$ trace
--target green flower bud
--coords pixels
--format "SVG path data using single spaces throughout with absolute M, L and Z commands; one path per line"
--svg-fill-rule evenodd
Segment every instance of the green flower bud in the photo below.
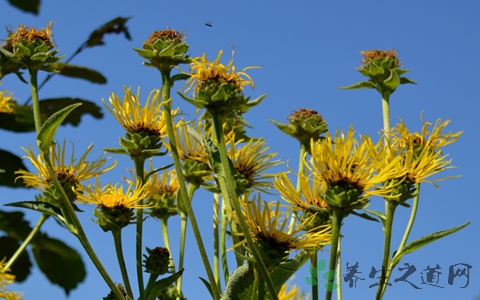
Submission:
M 134 217 L 134 210 L 123 206 L 111 207 L 103 206 L 101 205 L 96 207 L 94 214 L 97 218 L 96 223 L 98 223 L 105 232 L 110 231 L 117 231 L 128 225 L 133 221 Z
M 161 247 L 157 247 L 153 249 L 146 248 L 148 255 L 144 255 L 145 261 L 144 259 L 145 267 L 145 272 L 149 273 L 155 276 L 163 275 L 169 271 L 170 259 L 170 255 L 168 249 Z
M 154 67 L 162 71 L 168 71 L 180 64 L 185 63 L 189 63 L 190 59 L 186 53 L 190 46 L 184 41 L 185 33 L 180 33 L 172 29 L 166 29 L 164 30 L 153 32 L 147 40 L 143 44 L 143 49 L 133 48 L 141 56 L 147 60 L 144 64 L 148 66 Z

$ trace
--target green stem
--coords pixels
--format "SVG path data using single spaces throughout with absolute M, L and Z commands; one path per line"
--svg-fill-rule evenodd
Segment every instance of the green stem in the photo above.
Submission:
M 343 211 L 339 208 L 332 207 L 332 217 L 331 240 L 331 245 L 329 263 L 329 267 L 328 271 L 335 271 L 337 266 L 338 253 L 338 249 L 340 237 L 340 233 L 343 219 L 344 215 L 343 216 Z M 327 290 L 325 298 L 327 300 L 332 300 L 332 291 Z M 334 282 L 335 278 L 333 278 L 328 281 L 330 282 Z
M 173 85 L 170 78 L 170 72 L 161 71 L 163 85 L 162 86 L 162 98 L 164 102 L 165 114 L 165 119 L 167 127 L 167 132 L 172 156 L 180 187 L 179 190 L 179 200 L 182 201 L 187 213 L 190 218 L 190 222 L 192 226 L 192 230 L 194 234 L 200 254 L 203 263 L 210 283 L 212 295 L 214 299 L 220 299 L 220 292 L 215 283 L 215 278 L 212 271 L 199 228 L 193 209 L 189 200 L 182 169 L 180 162 L 171 112 L 171 105 L 170 90 Z
M 137 278 L 139 293 L 139 298 L 143 300 L 145 285 L 144 287 L 143 268 L 142 264 L 143 254 L 142 238 L 143 236 L 143 209 L 137 209 L 136 212 L 136 248 L 136 266 Z M 133 160 L 134 162 L 137 180 L 143 185 L 145 181 L 144 176 L 145 176 L 145 172 L 144 168 L 145 158 L 135 157 Z M 138 204 L 142 205 L 144 200 L 142 199 Z
M 341 239 L 339 239 L 337 249 L 338 247 L 337 256 L 337 270 L 336 274 L 337 286 L 336 290 L 337 294 L 337 300 L 341 300 L 342 298 L 342 288 L 341 261 Z
M 130 296 L 133 300 L 133 293 L 131 287 L 129 278 L 125 263 L 122 247 L 121 229 L 117 230 L 113 230 L 112 233 L 117 257 L 121 273 L 126 290 L 128 296 Z
M 381 275 L 378 287 L 377 289 L 376 300 L 381 300 L 386 289 L 390 275 L 390 261 L 391 245 L 392 231 L 394 216 L 397 205 L 394 201 L 386 201 L 386 217 L 384 225 L 384 240 L 383 257 L 381 269 Z
M 162 234 L 163 238 L 165 247 L 169 252 L 171 256 L 171 248 L 169 239 L 168 226 L 168 217 L 163 217 L 160 219 Z
M 396 253 L 400 253 L 401 249 L 402 251 L 407 242 L 410 233 L 414 223 L 416 216 L 418 207 L 420 192 L 420 183 L 416 183 L 416 194 L 413 200 L 410 217 L 407 226 L 400 244 L 398 248 Z
M 222 197 L 221 216 L 220 238 L 219 245 L 221 253 L 222 271 L 223 269 L 224 280 L 225 284 L 228 282 L 229 278 L 229 273 L 227 257 L 227 250 L 226 243 L 227 229 L 228 221 L 226 215 L 227 217 L 226 201 Z M 216 194 L 217 196 L 218 198 L 218 194 Z
M 310 255 L 311 266 L 314 268 L 310 269 L 315 273 L 310 275 L 314 278 L 318 278 L 318 274 L 317 265 L 318 262 L 317 251 L 314 250 Z M 318 281 L 317 284 L 313 284 L 311 285 L 312 293 L 312 300 L 318 300 L 319 298 L 319 296 Z
M 385 94 L 382 94 L 382 106 L 383 124 L 383 128 L 385 133 L 389 133 L 390 131 L 390 118 L 389 99 L 389 95 Z
M 44 222 L 48 219 L 49 216 L 45 214 L 42 214 L 37 222 L 35 226 L 30 232 L 26 238 L 25 238 L 20 246 L 8 261 L 0 272 L 1 273 L 3 273 L 10 269 L 10 268 L 23 251 L 32 240 L 34 237 L 39 231 Z
M 40 132 L 42 120 L 41 122 L 41 116 L 39 102 L 38 96 L 37 81 L 38 70 L 34 69 L 29 69 L 30 79 L 30 85 L 33 104 L 34 122 L 37 135 Z
M 178 266 L 178 270 L 182 270 L 184 265 L 186 234 L 188 218 L 188 212 L 186 215 L 184 212 L 180 212 L 181 217 L 181 221 L 180 244 L 180 249 Z M 187 187 L 187 196 L 186 201 L 190 202 L 193 198 L 194 192 L 198 189 L 198 185 L 193 184 L 189 183 Z M 177 288 L 179 293 L 181 293 L 182 283 L 183 276 L 180 276 L 177 280 Z
M 220 205 L 219 196 L 216 192 L 213 196 L 213 253 L 213 267 L 215 280 L 219 290 L 221 290 L 220 283 L 220 257 L 221 253 L 220 249 L 219 222 L 219 217 L 221 209 Z
M 259 252 L 254 243 L 243 215 L 241 207 L 235 189 L 235 182 L 231 171 L 230 170 L 230 165 L 226 150 L 222 123 L 220 120 L 220 116 L 215 112 L 211 112 L 213 118 L 214 132 L 214 136 L 216 140 L 221 163 L 224 171 L 224 176 L 217 176 L 217 177 L 224 200 L 229 201 L 232 205 L 243 233 L 248 246 L 255 260 L 255 266 L 259 273 L 259 277 L 264 280 L 273 300 L 278 300 L 278 296 L 265 264 Z

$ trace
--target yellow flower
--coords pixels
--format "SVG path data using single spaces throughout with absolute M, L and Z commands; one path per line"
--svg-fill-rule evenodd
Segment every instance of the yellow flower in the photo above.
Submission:
M 142 186 L 140 183 L 133 184 L 131 181 L 124 193 L 123 186 L 107 184 L 105 186 L 101 187 L 97 176 L 95 185 L 90 184 L 77 191 L 78 201 L 85 203 L 95 204 L 96 205 L 103 208 L 112 208 L 140 209 L 152 206 L 148 204 L 142 204 L 141 201 L 150 195 L 146 184 Z
M 272 203 L 261 202 L 259 195 L 250 201 L 243 201 L 243 214 L 251 235 L 262 254 L 268 266 L 274 266 L 283 260 L 288 257 L 288 253 L 293 250 L 306 249 L 320 249 L 331 241 L 330 226 L 324 226 L 305 231 L 305 225 L 308 219 L 301 223 L 296 223 L 293 228 L 289 228 L 290 223 L 293 216 L 290 207 L 285 210 L 281 210 L 280 202 Z M 247 242 L 244 240 L 235 246 L 243 245 Z
M 110 105 L 107 105 L 103 99 L 102 100 L 105 106 L 128 133 L 137 133 L 155 136 L 159 138 L 165 137 L 167 133 L 165 118 L 165 113 L 162 107 L 162 102 L 160 94 L 160 90 L 155 90 L 151 91 L 144 106 L 141 105 L 140 100 L 140 87 L 138 88 L 136 96 L 132 94 L 131 88 L 123 87 L 124 91 L 124 96 L 122 101 L 117 94 L 112 93 L 109 99 Z M 172 112 L 174 115 L 178 112 L 178 108 Z
M 190 78 L 185 84 L 187 87 L 185 92 L 187 92 L 193 88 L 196 94 L 199 90 L 200 86 L 210 80 L 214 80 L 220 83 L 232 83 L 240 91 L 242 91 L 244 86 L 250 85 L 250 86 L 254 87 L 254 83 L 252 79 L 245 71 L 254 68 L 259 68 L 254 66 L 247 67 L 237 72 L 236 68 L 233 64 L 233 57 L 234 51 L 232 51 L 232 58 L 227 65 L 220 63 L 221 56 L 223 53 L 223 49 L 218 52 L 217 58 L 213 61 L 208 61 L 205 53 L 200 57 L 194 58 L 190 65 L 190 69 L 192 73 Z
M 66 140 L 61 144 L 57 144 L 51 148 L 51 160 L 56 176 L 62 184 L 69 195 L 73 188 L 77 188 L 81 182 L 93 177 L 104 173 L 112 169 L 116 164 L 116 160 L 109 166 L 105 166 L 107 158 L 99 158 L 93 161 L 88 161 L 87 156 L 93 148 L 91 144 L 77 162 L 76 157 L 75 159 L 73 145 L 70 160 L 68 163 L 65 151 L 66 147 Z M 44 157 L 40 153 L 37 157 L 33 152 L 31 145 L 28 150 L 22 147 L 26 154 L 25 158 L 29 159 L 30 161 L 38 171 L 36 174 L 23 170 L 16 171 L 17 179 L 22 179 L 26 185 L 44 191 L 51 186 L 51 178 L 45 163 Z
M 234 136 L 229 139 L 231 145 L 228 151 L 228 155 L 238 173 L 242 175 L 244 185 L 237 181 L 237 188 L 241 189 L 237 192 L 241 194 L 245 193 L 247 189 L 254 188 L 260 191 L 266 191 L 270 188 L 271 184 L 270 180 L 274 178 L 278 174 L 261 174 L 266 170 L 281 163 L 279 160 L 272 160 L 276 155 L 276 153 L 266 153 L 269 147 L 265 145 L 265 140 L 261 139 L 250 139 L 250 141 L 240 146 L 239 145 L 242 140 L 235 142 Z
M 376 149 L 370 138 L 365 135 L 359 142 L 354 136 L 354 129 L 351 127 L 346 135 L 337 131 L 334 138 L 328 133 L 325 139 L 313 142 L 311 149 L 312 156 L 307 166 L 312 173 L 314 179 L 326 185 L 325 200 L 331 206 L 342 207 L 348 211 L 359 208 L 363 208 L 366 204 L 367 198 L 374 195 L 381 196 L 391 196 L 393 186 L 385 186 L 381 189 L 376 188 L 377 185 L 388 180 L 394 172 L 393 166 L 388 166 L 380 169 L 376 164 L 378 154 Z
M 279 192 L 282 199 L 291 204 L 303 210 L 307 210 L 312 209 L 312 207 L 329 209 L 329 207 L 323 198 L 325 188 L 321 182 L 316 180 L 310 180 L 304 173 L 298 174 L 299 178 L 301 192 L 298 192 L 289 179 L 287 173 L 281 173 L 280 176 L 276 177 L 273 184 L 275 189 Z
M 12 113 L 15 111 L 14 108 L 15 104 L 12 100 L 12 93 L 5 90 L 4 91 L 0 91 L 0 113 Z
M 433 182 L 447 179 L 451 177 L 428 180 L 431 176 L 449 168 L 454 168 L 450 164 L 452 159 L 447 159 L 449 154 L 443 154 L 442 148 L 447 145 L 456 141 L 462 133 L 462 131 L 454 133 L 443 133 L 443 131 L 450 122 L 450 120 L 445 121 L 438 119 L 431 130 L 432 123 L 428 122 L 423 122 L 422 133 L 414 132 L 410 132 L 402 121 L 392 128 L 389 142 L 387 146 L 386 156 L 383 161 L 387 164 L 395 164 L 396 173 L 393 178 L 398 179 L 404 178 L 411 184 L 423 182 Z M 402 158 L 394 160 L 398 157 Z
M 149 213 L 153 217 L 161 218 L 176 215 L 178 211 L 177 208 L 176 197 L 179 186 L 178 178 L 174 169 L 168 172 L 165 169 L 160 176 L 159 171 L 149 177 L 149 183 L 146 188 L 149 195 L 147 202 L 151 207 Z
M 11 300 L 20 300 L 22 299 L 21 295 L 15 292 L 7 290 L 7 285 L 9 285 L 13 283 L 15 279 L 15 276 L 7 272 L 10 270 L 3 270 L 6 264 L 5 259 L 5 258 L 0 261 L 0 299 Z
M 295 285 L 293 285 L 288 291 L 289 285 L 290 284 L 286 283 L 281 287 L 281 288 L 278 294 L 278 299 L 281 300 L 306 300 L 310 299 L 308 294 L 305 296 L 304 292 L 301 292 L 300 288 Z

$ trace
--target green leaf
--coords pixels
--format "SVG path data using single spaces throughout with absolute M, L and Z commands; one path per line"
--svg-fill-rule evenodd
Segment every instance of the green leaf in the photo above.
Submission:
M 212 289 L 210 283 L 208 282 L 209 281 L 201 277 L 199 277 L 199 278 L 205 286 L 209 292 L 211 297 L 214 298 Z
M 191 75 L 183 73 L 179 73 L 177 74 L 176 74 L 171 77 L 171 81 L 174 82 L 180 80 L 186 80 L 190 78 L 191 76 Z
M 276 290 L 280 290 L 280 289 L 291 276 L 295 273 L 309 260 L 309 256 L 306 252 L 302 251 L 294 256 L 293 258 L 281 264 L 276 266 L 272 271 L 270 276 Z M 315 283 L 316 285 L 316 280 Z
M 56 284 L 63 288 L 67 294 L 85 279 L 86 273 L 84 264 L 81 257 L 78 252 L 61 241 L 56 239 L 50 238 L 44 235 L 41 239 L 37 239 L 35 243 L 32 246 L 32 252 L 39 268 L 47 277 L 51 283 Z
M 405 77 L 400 77 L 400 83 L 403 84 L 417 84 L 417 82 Z
M 415 251 L 439 239 L 454 233 L 468 226 L 471 222 L 469 221 L 459 226 L 449 229 L 436 232 L 420 238 L 407 244 L 405 247 L 395 254 L 392 260 L 392 267 L 396 266 L 400 261 L 403 256 L 407 254 Z
M 40 107 L 41 112 L 49 116 L 62 109 L 72 104 L 79 103 L 83 104 L 83 105 L 68 115 L 62 123 L 62 125 L 70 124 L 76 127 L 80 122 L 83 115 L 90 114 L 93 118 L 100 119 L 103 117 L 103 113 L 101 112 L 101 108 L 93 102 L 83 99 L 77 98 L 63 97 L 60 98 L 52 98 L 46 99 L 39 101 Z
M 364 211 L 368 213 L 376 216 L 380 219 L 383 224 L 385 224 L 386 219 L 386 215 L 383 213 L 379 211 L 374 210 L 364 209 Z
M 343 86 L 338 88 L 340 89 L 347 90 L 354 89 L 369 88 L 376 89 L 376 84 L 370 81 L 361 81 L 363 82 L 358 82 L 353 84 L 349 86 Z
M 68 64 L 59 62 L 49 64 L 45 67 L 45 71 L 54 72 L 60 74 L 64 76 L 82 79 L 84 79 L 94 83 L 105 84 L 107 80 L 101 73 L 95 70 L 86 67 Z
M 9 3 L 13 6 L 28 13 L 32 13 L 36 15 L 38 15 L 40 6 L 40 0 L 8 0 Z
M 389 77 L 383 81 L 383 84 L 387 87 L 392 91 L 395 91 L 396 89 L 400 84 L 400 79 L 398 75 L 395 70 L 392 70 Z
M 65 118 L 67 117 L 69 113 L 82 104 L 78 102 L 77 104 L 73 104 L 66 107 L 50 116 L 47 120 L 42 126 L 38 135 L 37 138 L 40 142 L 39 147 L 43 152 L 47 152 L 49 147 L 51 146 L 56 133 L 56 131 Z
M 29 256 L 26 251 L 22 251 L 22 252 L 17 258 L 14 263 L 10 268 L 10 273 L 15 275 L 15 282 L 23 282 L 27 278 L 31 271 L 32 264 Z M 8 236 L 0 236 L 0 261 L 4 258 L 9 258 L 13 256 L 13 255 L 20 246 L 20 241 L 12 237 Z
M 366 213 L 361 213 L 354 211 L 351 212 L 351 213 L 366 220 L 371 221 L 379 222 L 379 220 L 373 217 Z
M 177 281 L 178 278 L 182 275 L 183 271 L 183 269 L 178 272 L 168 277 L 164 278 L 161 279 L 146 287 L 145 294 L 146 295 L 145 299 L 147 300 L 151 300 L 155 299 L 159 295 L 162 290 L 166 288 L 173 283 Z
M 24 240 L 28 235 L 32 229 L 27 221 L 24 220 L 24 213 L 19 211 L 7 212 L 0 210 L 0 230 L 4 231 L 7 235 L 14 238 L 18 240 Z
M 117 17 L 104 24 L 90 34 L 88 39 L 86 42 L 86 47 L 92 47 L 106 44 L 104 41 L 104 35 L 114 33 L 116 34 L 123 33 L 125 37 L 129 40 L 131 40 L 131 37 L 127 27 L 125 26 L 126 22 L 131 18 L 129 17 L 125 18 L 121 17 Z
M 17 105 L 15 108 L 15 114 L 0 113 L 0 128 L 11 131 L 16 132 L 30 132 L 35 131 L 35 126 L 33 116 L 33 110 L 30 106 Z
M 5 170 L 2 172 L 0 172 L 0 185 L 15 188 L 23 187 L 24 188 L 26 187 L 22 180 L 15 180 L 16 176 L 14 172 L 20 170 L 28 170 L 23 163 L 21 158 L 10 152 L 0 149 L 0 157 L 2 158 L 0 162 L 0 170 Z
M 52 204 L 47 202 L 37 201 L 23 201 L 19 202 L 15 202 L 6 204 L 6 206 L 18 207 L 25 208 L 37 211 L 54 217 L 58 219 L 60 222 L 65 223 L 65 220 L 60 209 Z

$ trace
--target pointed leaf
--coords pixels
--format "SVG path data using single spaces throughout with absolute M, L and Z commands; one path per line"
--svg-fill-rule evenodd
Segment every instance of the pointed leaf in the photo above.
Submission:
M 351 213 L 366 220 L 371 221 L 379 222 L 379 220 L 373 217 L 366 213 L 361 213 L 353 211 Z
M 114 33 L 116 34 L 123 33 L 125 37 L 129 40 L 131 40 L 131 37 L 127 27 L 125 26 L 126 22 L 131 18 L 129 17 L 125 18 L 121 17 L 117 17 L 104 24 L 90 34 L 88 39 L 86 42 L 86 47 L 92 47 L 105 44 L 104 39 L 104 35 Z
M 404 77 L 400 77 L 400 83 L 403 84 L 417 84 L 417 82 L 408 78 Z
M 15 275 L 15 282 L 23 282 L 27 278 L 31 271 L 32 265 L 29 255 L 26 251 L 22 251 L 22 253 L 17 258 L 14 263 L 10 268 L 9 273 Z M 4 258 L 10 259 L 13 255 L 20 246 L 21 241 L 9 236 L 0 236 L 0 261 Z
M 376 89 L 376 84 L 370 81 L 361 81 L 363 82 L 358 82 L 353 84 L 349 86 L 345 86 L 339 87 L 339 89 L 350 90 L 350 89 L 354 89 L 369 88 Z
M 103 84 L 107 82 L 106 78 L 99 72 L 95 70 L 86 67 L 67 64 L 65 63 L 58 62 L 52 63 L 47 65 L 45 69 L 47 71 L 54 72 L 64 76 L 82 79 L 84 79 L 94 83 Z
M 394 256 L 392 260 L 392 267 L 399 263 L 402 257 L 406 254 L 410 253 L 419 249 L 439 239 L 454 233 L 468 226 L 471 222 L 469 221 L 459 226 L 449 229 L 436 232 L 420 238 L 408 244 L 402 249 L 397 253 Z
M 35 131 L 35 126 L 33 116 L 33 110 L 30 106 L 17 105 L 15 108 L 15 114 L 0 113 L 0 128 L 11 131 L 16 132 L 31 132 Z
M 85 99 L 65 97 L 59 98 L 52 98 L 41 100 L 39 103 L 41 112 L 49 116 L 67 106 L 73 104 L 78 103 L 82 103 L 82 106 L 76 109 L 68 115 L 62 123 L 62 125 L 70 124 L 76 127 L 80 122 L 83 115 L 90 114 L 93 118 L 100 119 L 103 117 L 103 113 L 101 112 L 101 108 L 95 103 Z
M 47 277 L 51 283 L 58 285 L 64 289 L 66 294 L 67 294 L 85 279 L 86 273 L 84 264 L 81 257 L 78 252 L 61 241 L 56 239 L 50 238 L 44 235 L 41 239 L 37 239 L 35 243 L 32 246 L 32 252 L 39 268 Z
M 383 213 L 379 211 L 374 210 L 364 209 L 364 211 L 368 213 L 376 216 L 380 219 L 383 224 L 385 224 L 386 219 L 386 215 Z
M 47 120 L 42 126 L 39 133 L 37 138 L 40 142 L 39 146 L 42 152 L 47 152 L 49 147 L 51 146 L 56 133 L 57 129 L 63 121 L 68 115 L 69 113 L 82 104 L 78 102 L 77 104 L 73 104 L 66 107 L 50 116 Z
M 211 297 L 212 297 L 212 299 L 214 298 L 210 283 L 205 279 L 201 277 L 199 277 L 199 278 L 206 287 L 209 292 Z
M 65 223 L 65 221 L 60 209 L 52 204 L 47 202 L 35 201 L 23 201 L 19 202 L 15 202 L 6 204 L 6 206 L 18 207 L 30 209 L 55 217 L 63 223 Z
M 396 90 L 396 89 L 400 84 L 400 79 L 398 75 L 395 70 L 392 70 L 389 77 L 383 81 L 383 84 L 389 88 L 392 91 Z
M 32 13 L 36 15 L 38 15 L 40 6 L 40 0 L 8 0 L 8 2 L 12 5 L 25 12 Z
M 178 278 L 182 275 L 183 271 L 183 269 L 178 272 L 168 277 L 164 278 L 161 279 L 146 287 L 145 294 L 146 295 L 145 299 L 148 300 L 152 300 L 156 299 L 162 290 L 167 288 L 170 285 L 177 281 Z
M 27 169 L 23 163 L 21 158 L 10 152 L 0 149 L 0 157 L 2 158 L 0 162 L 0 170 L 3 170 L 3 172 L 0 172 L 0 186 L 6 186 L 14 188 L 20 188 L 18 187 L 26 188 L 22 180 L 15 180 L 16 177 L 15 172 L 21 169 L 26 170 Z
M 191 76 L 191 75 L 183 73 L 179 73 L 177 74 L 176 74 L 171 77 L 171 81 L 174 82 L 180 80 L 186 80 L 190 78 Z
M 272 271 L 270 276 L 276 290 L 280 290 L 280 289 L 291 276 L 295 273 L 309 260 L 309 256 L 306 252 L 302 251 L 294 256 L 293 258 L 281 264 L 276 266 Z

